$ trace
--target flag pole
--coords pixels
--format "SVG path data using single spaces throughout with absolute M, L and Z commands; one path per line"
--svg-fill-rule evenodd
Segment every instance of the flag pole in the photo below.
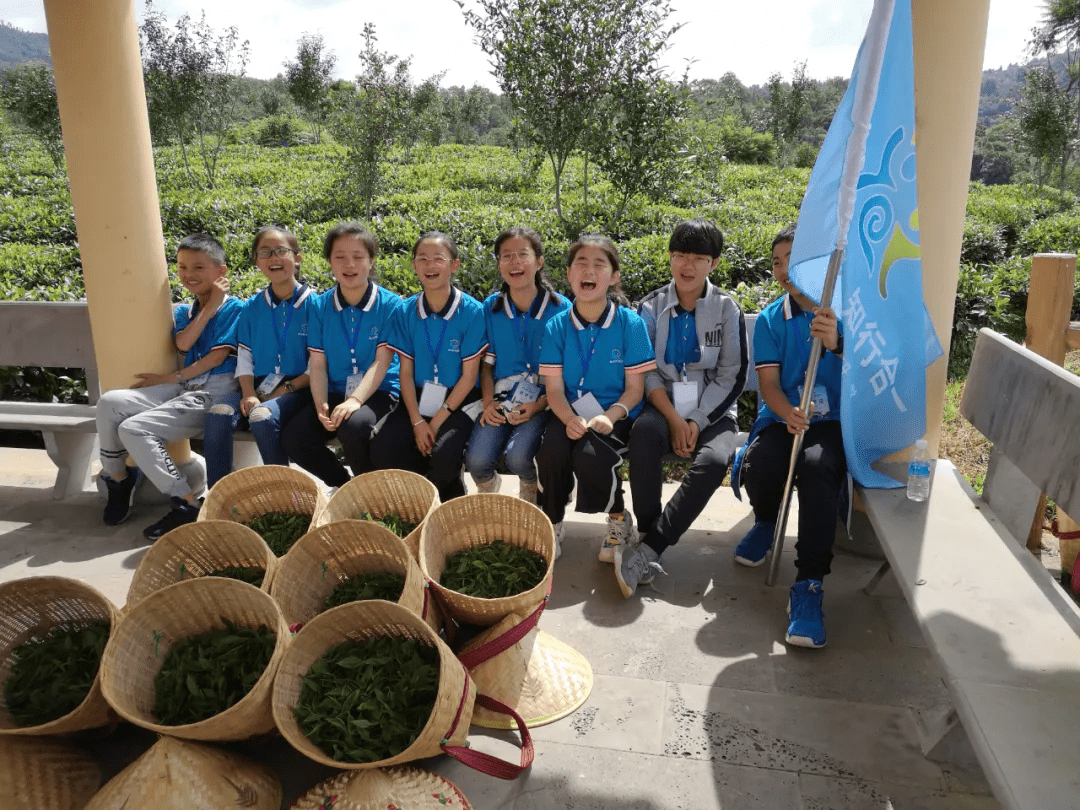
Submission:
M 767 570 L 766 584 L 770 586 L 776 582 L 783 547 L 787 520 L 794 483 L 796 465 L 802 446 L 805 433 L 795 434 L 784 492 L 776 522 L 771 554 Z M 800 405 L 800 409 L 808 418 L 812 418 L 812 399 L 818 365 L 823 349 L 823 343 L 819 337 L 814 337 L 812 344 Z M 832 250 L 820 300 L 827 302 L 832 300 L 835 283 L 843 260 L 844 250 L 839 248 Z

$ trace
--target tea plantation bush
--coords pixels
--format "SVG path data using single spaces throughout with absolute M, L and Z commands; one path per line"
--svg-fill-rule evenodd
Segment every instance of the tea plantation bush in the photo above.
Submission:
M 725 249 L 712 280 L 733 293 L 747 311 L 758 311 L 780 292 L 770 276 L 770 245 L 775 232 L 796 217 L 810 171 L 712 160 L 701 170 L 688 163 L 681 183 L 664 204 L 633 200 L 620 223 L 606 221 L 614 206 L 614 190 L 591 170 L 589 209 L 581 204 L 582 164 L 568 165 L 563 186 L 570 190 L 567 217 L 574 224 L 564 228 L 555 214 L 548 166 L 502 147 L 446 145 L 415 148 L 408 162 L 399 154 L 386 167 L 388 192 L 378 199 L 369 226 L 381 242 L 375 271 L 382 284 L 406 295 L 419 289 L 408 258 L 417 235 L 431 229 L 447 231 L 458 241 L 463 261 L 457 283 L 479 298 L 499 285 L 491 247 L 494 236 L 506 226 L 526 223 L 544 236 L 547 269 L 558 286 L 565 283 L 565 250 L 578 230 L 603 230 L 617 240 L 623 257 L 622 287 L 632 301 L 667 280 L 666 243 L 672 227 L 682 219 L 700 215 L 716 220 L 726 235 Z M 207 230 L 224 241 L 235 294 L 247 297 L 265 283 L 249 258 L 251 236 L 263 224 L 280 223 L 297 232 L 303 250 L 302 275 L 321 289 L 333 283 L 321 250 L 323 235 L 338 221 L 359 217 L 361 203 L 345 193 L 337 171 L 344 150 L 335 144 L 262 147 L 255 143 L 273 121 L 254 122 L 221 155 L 218 188 L 206 191 L 190 186 L 175 148 L 158 148 L 156 156 L 165 252 L 170 262 L 180 237 L 195 230 Z M 1021 338 L 1031 253 L 1080 250 L 1080 210 L 1074 195 L 1022 186 L 986 186 L 971 184 L 962 250 L 950 363 L 951 376 L 964 376 L 977 328 L 988 326 Z M 3 148 L 8 158 L 0 168 L 0 297 L 9 300 L 75 300 L 83 295 L 80 260 L 66 178 L 56 174 L 47 156 L 30 141 L 8 132 Z M 181 292 L 173 278 L 174 298 Z

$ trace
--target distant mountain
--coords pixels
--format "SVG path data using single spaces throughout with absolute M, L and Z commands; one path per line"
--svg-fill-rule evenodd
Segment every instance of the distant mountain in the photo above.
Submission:
M 0 20 L 0 70 L 7 67 L 29 62 L 43 62 L 47 64 L 51 64 L 47 34 L 40 33 L 31 33 L 8 25 Z

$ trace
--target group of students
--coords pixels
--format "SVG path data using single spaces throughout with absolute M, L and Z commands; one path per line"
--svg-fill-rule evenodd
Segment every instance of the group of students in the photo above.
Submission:
M 566 273 L 572 301 L 555 292 L 547 278 L 541 238 L 530 228 L 508 227 L 493 243 L 503 287 L 481 302 L 451 284 L 461 262 L 454 239 L 442 232 L 426 232 L 414 244 L 411 261 L 423 291 L 404 300 L 375 282 L 373 267 L 379 248 L 373 234 L 357 223 L 342 223 L 328 232 L 322 248 L 337 284 L 321 295 L 297 278 L 302 256 L 296 236 L 277 226 L 263 228 L 254 237 L 250 256 L 269 284 L 245 302 L 230 296 L 223 247 L 206 233 L 185 237 L 176 252 L 179 282 L 196 300 L 175 308 L 173 334 L 184 363 L 177 372 L 138 374 L 134 387 L 106 392 L 96 407 L 109 526 L 127 519 L 142 475 L 173 500 L 171 512 L 143 532 L 150 541 L 198 516 L 199 501 L 168 453 L 167 444 L 203 433 L 209 487 L 232 469 L 233 430 L 248 427 L 266 464 L 296 464 L 334 488 L 371 469 L 404 468 L 428 476 L 444 501 L 465 494 L 463 470 L 468 469 L 479 492 L 498 492 L 500 467 L 519 477 L 519 497 L 540 506 L 555 527 L 556 558 L 560 555 L 565 511 L 576 484 L 576 511 L 608 514 L 598 559 L 611 563 L 625 598 L 661 573 L 660 557 L 692 526 L 734 462 L 733 483 L 745 486 L 755 513 L 755 525 L 736 547 L 735 561 L 759 566 L 771 547 L 794 435 L 806 434 L 795 473 L 800 502 L 795 584 L 790 595 L 787 642 L 808 647 L 825 646 L 821 582 L 829 570 L 833 532 L 847 472 L 838 421 L 842 335 L 835 313 L 808 300 L 786 277 L 794 226 L 780 232 L 773 244 L 773 273 L 787 294 L 759 314 L 753 345 L 762 403 L 748 444 L 739 448 L 736 407 L 749 366 L 744 315 L 735 300 L 708 280 L 723 251 L 724 237 L 714 223 L 699 218 L 678 224 L 668 241 L 672 281 L 647 295 L 634 311 L 621 293 L 619 252 L 609 238 L 585 233 L 568 248 Z M 829 349 L 819 366 L 812 415 L 798 408 L 812 336 Z M 671 452 L 691 463 L 672 499 L 662 504 L 662 457 Z M 634 514 L 626 509 L 619 467 L 628 458 Z M 343 448 L 345 465 L 327 444 L 336 436 Z

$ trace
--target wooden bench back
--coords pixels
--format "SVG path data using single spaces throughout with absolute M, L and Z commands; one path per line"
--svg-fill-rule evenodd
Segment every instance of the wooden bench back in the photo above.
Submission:
M 1080 378 L 999 334 L 983 328 L 979 333 L 960 408 L 961 413 L 994 445 L 994 453 L 1002 455 L 1038 489 L 1052 499 L 1068 514 L 1080 515 L 1080 431 L 1076 428 L 1080 417 Z
M 91 403 L 97 402 L 99 394 L 98 374 L 86 302 L 44 302 L 0 301 L 0 365 L 81 368 L 86 369 L 88 394 Z

